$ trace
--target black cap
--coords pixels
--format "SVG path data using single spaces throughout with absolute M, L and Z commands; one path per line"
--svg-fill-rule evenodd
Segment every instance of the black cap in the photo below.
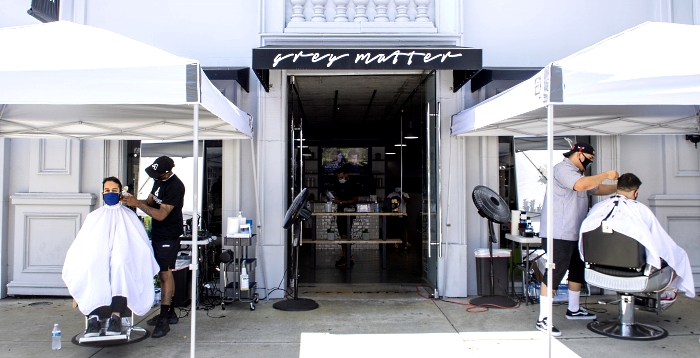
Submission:
M 166 156 L 161 156 L 156 159 L 152 164 L 145 168 L 146 173 L 153 179 L 157 179 L 165 173 L 171 171 L 174 166 L 174 161 L 170 157 Z
M 563 156 L 568 158 L 570 155 L 576 152 L 580 152 L 588 154 L 595 155 L 595 151 L 594 149 L 590 144 L 582 142 L 581 142 L 574 144 L 571 149 L 571 150 L 563 154 Z

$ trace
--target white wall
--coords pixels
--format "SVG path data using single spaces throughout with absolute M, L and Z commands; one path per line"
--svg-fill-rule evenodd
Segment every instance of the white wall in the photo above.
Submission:
M 660 21 L 658 0 L 597 0 L 575 1 L 549 0 L 531 1 L 509 0 L 466 0 L 463 6 L 464 22 L 463 46 L 483 48 L 483 66 L 488 67 L 541 67 L 552 61 L 562 58 L 616 33 L 646 21 Z

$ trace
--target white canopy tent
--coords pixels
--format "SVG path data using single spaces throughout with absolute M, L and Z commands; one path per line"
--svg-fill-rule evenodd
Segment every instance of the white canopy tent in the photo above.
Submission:
M 225 98 L 207 78 L 196 60 L 183 58 L 105 30 L 64 21 L 43 24 L 0 29 L 0 42 L 3 47 L 3 54 L 0 58 L 0 136 L 37 138 L 58 137 L 73 139 L 120 139 L 193 140 L 192 153 L 194 160 L 194 186 L 198 186 L 197 177 L 198 139 L 250 139 L 252 149 L 252 118 Z M 192 294 L 193 306 L 197 296 L 197 274 L 198 250 L 192 250 L 193 256 Z M 192 309 L 191 326 L 191 356 L 195 355 L 196 310 Z M 198 193 L 195 189 L 193 207 L 197 207 Z M 193 241 L 197 242 L 197 230 L 192 230 Z
M 697 134 L 699 130 L 700 112 L 700 50 L 700 26 L 646 22 L 604 40 L 561 60 L 550 63 L 535 76 L 496 96 L 454 115 L 452 119 L 451 134 L 456 136 L 548 136 L 549 168 L 553 168 L 553 135 Z M 546 233 L 548 247 L 552 247 L 552 225 Z M 552 196 L 548 196 L 547 215 L 552 218 Z M 551 275 L 547 283 L 547 295 L 551 298 Z M 552 192 L 552 181 L 547 182 L 547 191 Z M 550 305 L 549 310 L 550 324 L 552 315 Z M 551 254 L 547 266 L 551 267 Z

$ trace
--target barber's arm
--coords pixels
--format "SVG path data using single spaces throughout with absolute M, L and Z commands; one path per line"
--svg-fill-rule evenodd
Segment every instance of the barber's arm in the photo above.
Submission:
M 617 190 L 617 185 L 611 185 L 601 184 L 593 195 L 607 195 L 614 194 Z
M 584 191 L 591 190 L 597 186 L 600 188 L 596 191 L 595 195 L 606 195 L 605 192 L 612 190 L 608 193 L 611 194 L 615 192 L 617 185 L 601 185 L 602 182 L 606 180 L 617 180 L 619 176 L 617 170 L 611 170 L 596 175 L 590 176 L 585 176 L 578 180 L 575 184 L 573 188 L 576 191 Z
M 139 200 L 132 196 L 127 196 L 122 199 L 127 206 L 136 207 L 140 209 L 157 221 L 163 221 L 169 214 L 174 208 L 174 206 L 165 204 L 161 204 L 159 209 L 157 209 L 153 206 L 155 203 L 153 199 L 153 195 L 151 193 L 146 200 Z

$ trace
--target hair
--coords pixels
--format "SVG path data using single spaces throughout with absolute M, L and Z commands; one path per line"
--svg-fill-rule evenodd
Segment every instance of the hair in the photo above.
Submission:
M 617 189 L 621 191 L 631 191 L 638 190 L 642 183 L 639 178 L 635 175 L 631 173 L 625 173 L 618 178 Z
M 348 157 L 355 155 L 359 157 L 359 153 L 357 151 L 353 150 L 348 153 Z
M 109 177 L 107 177 L 103 179 L 102 183 L 103 185 L 103 190 L 104 188 L 104 184 L 107 182 L 113 182 L 117 184 L 121 193 L 122 189 L 122 185 L 121 181 L 117 178 L 113 176 Z

